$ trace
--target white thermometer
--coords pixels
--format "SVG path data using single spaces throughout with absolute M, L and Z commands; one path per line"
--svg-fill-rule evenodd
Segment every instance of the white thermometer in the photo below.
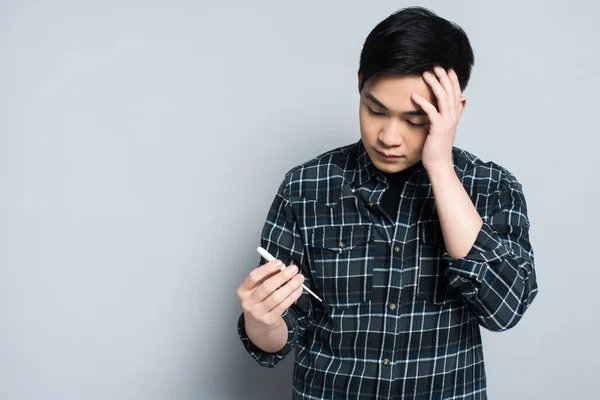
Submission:
M 257 247 L 257 251 L 261 256 L 262 257 L 269 262 L 275 260 L 275 256 L 274 258 L 268 251 L 261 247 Z M 304 289 L 310 294 L 314 297 L 321 302 L 323 302 L 316 294 L 309 289 L 303 284 L 302 285 L 303 289 Z M 281 267 L 281 271 L 282 271 L 286 268 L 285 265 Z

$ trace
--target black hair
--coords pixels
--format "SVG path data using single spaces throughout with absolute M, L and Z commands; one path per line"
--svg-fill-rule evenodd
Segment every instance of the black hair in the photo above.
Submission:
M 456 24 L 440 17 L 433 12 L 422 7 L 408 7 L 395 12 L 377 25 L 370 33 L 366 39 L 361 53 L 359 71 L 361 92 L 368 80 L 382 74 L 389 74 L 405 76 L 419 76 L 424 72 L 432 69 L 434 65 L 438 65 L 448 70 L 452 68 L 456 72 L 462 91 L 467 86 L 474 63 L 474 55 L 468 37 L 462 28 Z

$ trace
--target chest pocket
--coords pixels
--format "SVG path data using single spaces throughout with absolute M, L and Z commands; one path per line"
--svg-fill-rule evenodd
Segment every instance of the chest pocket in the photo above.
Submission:
M 320 290 L 325 304 L 339 308 L 345 308 L 353 306 L 369 301 L 371 297 L 373 282 L 373 248 L 372 243 L 374 239 L 371 225 L 362 224 L 360 225 L 334 226 L 324 226 L 313 229 L 310 238 L 311 263 L 316 284 Z
M 449 266 L 449 261 L 444 258 L 444 254 L 446 250 L 440 224 L 433 222 L 419 224 L 418 262 L 420 263 L 418 271 L 417 294 L 419 298 L 427 302 L 439 305 L 444 305 L 452 302 L 461 301 L 460 291 L 448 285 L 448 281 L 445 274 Z

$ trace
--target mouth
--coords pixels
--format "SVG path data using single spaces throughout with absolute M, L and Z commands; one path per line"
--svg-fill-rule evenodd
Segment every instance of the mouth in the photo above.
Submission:
M 398 160 L 404 156 L 395 155 L 391 153 L 388 153 L 377 150 L 375 150 L 376 152 L 380 157 L 381 158 L 388 161 L 394 161 Z

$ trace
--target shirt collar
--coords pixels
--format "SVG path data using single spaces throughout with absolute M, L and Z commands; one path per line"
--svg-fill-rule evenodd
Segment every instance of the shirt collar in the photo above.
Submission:
M 375 166 L 372 162 L 361 139 L 358 143 L 356 175 L 355 182 L 355 187 L 361 187 L 376 175 L 380 175 L 380 172 Z

